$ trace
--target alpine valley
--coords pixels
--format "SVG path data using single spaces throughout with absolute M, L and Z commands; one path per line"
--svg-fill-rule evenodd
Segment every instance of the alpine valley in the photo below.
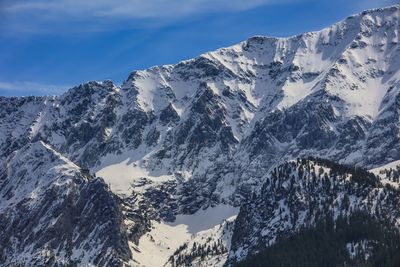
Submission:
M 257 36 L 230 47 L 220 49 L 174 65 L 165 65 L 131 73 L 120 87 L 108 81 L 81 84 L 58 96 L 0 98 L 0 266 L 378 266 L 400 266 L 400 4 L 390 7 L 365 11 L 319 31 L 283 38 Z

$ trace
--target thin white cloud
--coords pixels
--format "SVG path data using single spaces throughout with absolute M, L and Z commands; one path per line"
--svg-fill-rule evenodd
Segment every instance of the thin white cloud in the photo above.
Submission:
M 188 0 L 0 0 L 0 17 L 4 18 L 0 26 L 0 35 L 7 35 L 18 36 L 19 33 L 41 33 L 84 32 L 93 32 L 132 28 L 158 28 L 176 20 L 206 13 L 208 14 L 213 13 L 236 12 L 250 9 L 265 5 L 281 4 L 304 1 L 308 0 Z
M 41 83 L 28 81 L 20 81 L 10 82 L 0 81 L 0 95 L 57 95 L 62 93 L 67 90 L 71 86 Z
M 202 14 L 236 12 L 269 5 L 279 5 L 300 2 L 311 2 L 320 0 L 0 0 L 0 16 L 2 20 L 0 24 L 0 35 L 11 35 L 16 36 L 20 33 L 50 33 L 77 32 L 92 32 L 139 28 L 159 28 L 177 20 Z M 355 0 L 347 5 L 360 10 L 385 5 L 397 2 L 396 0 Z
M 206 12 L 233 11 L 237 11 L 249 9 L 262 5 L 274 4 L 288 2 L 293 2 L 297 0 L 249 0 L 245 1 L 241 0 L 151 0 L 113 0 L 60 0 L 56 1 L 52 0 L 24 0 L 20 1 L 7 1 L 3 6 L 3 10 L 8 13 L 39 13 L 47 17 L 52 14 L 55 18 L 58 15 L 83 16 L 90 17 L 108 17 L 141 18 L 173 18 Z

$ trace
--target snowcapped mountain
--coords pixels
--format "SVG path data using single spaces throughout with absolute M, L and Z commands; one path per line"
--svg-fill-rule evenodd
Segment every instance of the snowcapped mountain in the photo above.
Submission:
M 370 206 L 390 194 L 390 201 L 398 199 L 398 191 L 391 189 L 387 192 L 383 184 L 398 183 L 398 171 L 384 171 L 379 167 L 400 160 L 400 60 L 399 29 L 400 5 L 366 11 L 348 18 L 323 30 L 285 38 L 255 36 L 237 45 L 220 49 L 174 65 L 157 66 L 146 70 L 132 72 L 120 87 L 109 81 L 82 84 L 59 96 L 0 98 L 0 250 L 0 261 L 5 264 L 89 265 L 104 266 L 126 264 L 152 266 L 216 265 L 233 264 L 276 244 L 278 236 L 289 236 L 306 227 L 317 227 L 320 218 L 337 217 L 337 212 L 348 219 L 357 213 L 344 210 L 337 211 L 333 206 L 341 205 L 347 195 L 352 209 L 364 212 L 374 220 L 382 219 Z M 337 185 L 336 189 L 327 188 L 325 180 L 309 170 L 300 176 L 298 163 L 291 160 L 310 156 L 328 159 L 333 162 L 371 169 L 379 178 L 362 171 L 362 180 L 377 179 L 374 184 L 362 189 L 349 178 L 339 178 L 328 175 L 329 183 Z M 385 218 L 399 219 L 391 201 L 384 209 Z M 328 216 L 308 215 L 310 203 L 316 203 L 318 212 Z M 259 225 L 257 232 L 246 225 L 246 221 Z M 274 175 L 283 166 L 290 171 Z M 340 176 L 355 176 L 350 169 Z

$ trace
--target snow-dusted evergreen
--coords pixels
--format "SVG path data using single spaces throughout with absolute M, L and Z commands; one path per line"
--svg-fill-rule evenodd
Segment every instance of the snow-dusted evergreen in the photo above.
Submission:
M 349 209 L 358 209 L 376 218 L 376 203 L 383 205 L 382 199 L 398 200 L 399 171 L 396 161 L 400 159 L 400 62 L 399 27 L 400 6 L 396 6 L 371 10 L 350 17 L 323 30 L 285 38 L 255 36 L 234 46 L 223 48 L 177 64 L 160 66 L 141 71 L 134 71 L 120 87 L 109 81 L 84 83 L 59 96 L 0 98 L 0 262 L 6 264 L 46 264 L 50 265 L 91 264 L 98 266 L 129 264 L 135 266 L 189 265 L 198 266 L 232 264 L 273 244 L 282 233 L 293 234 L 306 227 L 314 227 L 319 217 L 310 214 L 308 203 L 317 203 L 314 213 L 350 215 Z M 349 170 L 334 178 L 325 166 L 322 173 L 308 169 L 300 176 L 298 162 L 293 160 L 310 156 L 328 159 L 335 162 L 372 170 L 377 181 L 360 190 L 360 184 L 351 182 L 353 173 Z M 384 209 L 387 218 L 398 219 L 398 212 L 390 210 L 391 201 Z M 259 230 L 247 229 L 243 218 L 254 220 Z M 349 248 L 366 247 L 366 243 L 350 243 Z M 342 209 L 344 199 L 350 199 L 350 206 Z M 373 179 L 365 171 L 361 180 Z M 326 186 L 327 180 L 337 186 L 333 189 Z M 283 165 L 291 171 L 277 172 Z M 295 194 L 303 199 L 293 204 Z
M 400 226 L 400 211 L 398 207 L 400 203 L 400 192 L 393 186 L 382 183 L 378 177 L 364 170 L 341 165 L 325 160 L 316 159 L 310 160 L 299 159 L 281 164 L 268 174 L 262 187 L 250 197 L 246 204 L 242 205 L 241 210 L 236 220 L 229 259 L 230 263 L 243 260 L 250 255 L 254 255 L 266 248 L 284 239 L 305 229 L 311 228 L 322 221 L 331 220 L 333 224 L 344 221 L 355 215 L 364 214 L 380 222 L 384 222 L 397 231 L 397 236 L 400 237 L 398 230 Z M 355 235 L 348 241 L 355 242 L 364 241 Z M 375 251 L 362 251 L 371 257 Z M 395 249 L 400 248 L 400 240 L 398 240 Z M 377 241 L 373 239 L 367 241 L 373 243 Z M 386 253 L 394 252 L 387 249 Z M 308 266 L 299 264 L 296 266 Z

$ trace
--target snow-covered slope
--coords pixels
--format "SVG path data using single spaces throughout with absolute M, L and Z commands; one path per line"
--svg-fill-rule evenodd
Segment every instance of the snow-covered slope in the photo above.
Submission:
M 400 184 L 400 162 L 399 160 L 397 161 L 391 162 L 383 166 L 370 170 L 370 173 L 371 172 L 378 176 L 382 182 L 382 183 L 391 185 L 392 186 L 396 188 L 399 188 Z
M 151 230 L 140 238 L 138 245 L 131 243 L 133 254 L 133 258 L 136 262 L 145 266 L 164 266 L 164 264 L 175 266 L 183 265 L 183 262 L 177 262 L 179 256 L 177 256 L 176 261 L 170 257 L 174 255 L 185 255 L 185 249 L 193 247 L 194 242 L 204 245 L 212 247 L 214 244 L 219 244 L 225 248 L 219 251 L 205 259 L 200 260 L 193 257 L 191 261 L 198 261 L 207 266 L 209 262 L 212 266 L 216 266 L 213 262 L 218 261 L 221 267 L 226 260 L 229 247 L 230 237 L 232 230 L 232 222 L 238 213 L 238 209 L 227 205 L 219 205 L 214 207 L 210 207 L 204 210 L 200 210 L 191 215 L 178 215 L 174 222 L 159 221 L 153 221 Z M 199 266 L 198 262 L 193 265 Z
M 122 263 L 123 260 L 129 260 L 130 254 L 127 238 L 122 228 L 121 213 L 118 202 L 101 179 L 95 178 L 81 171 L 79 167 L 44 143 L 40 141 L 26 145 L 7 159 L 0 169 L 0 262 L 2 266 L 18 266 L 85 265 L 108 266 Z
M 4 196 L 16 191 L 12 198 L 2 201 L 0 216 L 30 194 L 37 194 L 57 183 L 68 192 L 71 182 L 81 195 L 94 182 L 83 180 L 78 186 L 69 178 L 57 178 L 67 169 L 72 173 L 79 173 L 82 168 L 104 179 L 104 184 L 98 178 L 98 184 L 107 185 L 101 192 L 107 195 L 115 213 L 114 230 L 121 233 L 126 231 L 128 241 L 109 246 L 123 250 L 115 255 L 121 261 L 144 264 L 148 259 L 142 256 L 155 247 L 144 234 L 153 229 L 160 240 L 171 237 L 168 233 L 160 235 L 156 230 L 160 228 L 181 231 L 171 243 L 166 243 L 172 254 L 179 242 L 190 242 L 184 229 L 168 228 L 177 219 L 213 207 L 225 206 L 238 207 L 265 182 L 266 174 L 283 161 L 299 157 L 316 156 L 371 169 L 400 159 L 400 70 L 399 26 L 400 6 L 365 11 L 319 31 L 283 38 L 256 36 L 233 46 L 220 49 L 174 65 L 157 66 L 146 70 L 132 72 L 121 86 L 114 85 L 111 81 L 91 82 L 74 87 L 61 96 L 48 97 L 0 98 L 0 163 L 3 169 L 33 152 L 25 149 L 33 145 L 45 147 L 69 166 L 44 169 L 45 173 L 33 171 L 28 183 L 23 180 L 25 176 L 7 174 L 0 190 Z M 33 170 L 35 162 L 43 157 L 39 156 L 16 164 L 15 171 Z M 203 230 L 214 233 L 221 220 Z M 62 202 L 68 197 L 66 192 L 57 198 Z M 163 261 L 168 259 L 166 250 L 162 248 Z
M 219 224 L 210 229 L 204 230 L 198 233 L 185 242 L 181 243 L 181 245 L 168 260 L 167 266 L 183 266 L 187 265 L 194 266 L 224 266 L 230 249 L 230 244 L 233 230 L 234 222 L 236 218 L 236 214 L 224 220 Z

